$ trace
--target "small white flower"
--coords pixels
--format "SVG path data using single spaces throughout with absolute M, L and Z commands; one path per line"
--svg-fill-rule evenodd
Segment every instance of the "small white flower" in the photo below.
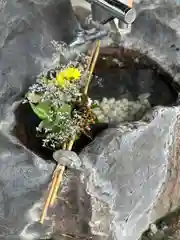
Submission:
M 88 98 L 88 102 L 87 106 L 90 107 L 91 107 L 92 103 L 93 102 L 91 98 Z
M 40 101 L 41 97 L 41 96 L 33 92 L 30 92 L 27 97 L 28 100 L 33 103 L 38 103 Z

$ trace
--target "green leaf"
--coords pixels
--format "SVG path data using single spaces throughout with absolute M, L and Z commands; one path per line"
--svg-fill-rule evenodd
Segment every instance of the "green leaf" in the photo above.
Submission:
M 96 103 L 94 103 L 91 105 L 91 109 L 95 109 L 96 108 L 100 106 Z
M 56 118 L 54 122 L 54 126 L 55 125 L 60 127 L 61 124 L 64 124 L 64 121 L 65 123 L 67 118 L 69 120 L 71 117 L 71 106 L 67 104 L 64 104 L 61 108 L 59 108 L 55 111 L 58 111 L 56 112 L 61 114 L 58 114 L 57 113 Z M 63 115 L 63 119 L 62 117 Z
M 29 101 L 29 102 L 33 103 L 37 103 L 40 102 L 41 96 L 41 94 L 39 94 L 32 92 L 28 92 L 30 93 L 27 93 L 26 97 Z
M 47 77 L 43 75 L 42 74 L 39 78 L 41 82 L 47 83 L 48 81 Z
M 37 105 L 32 104 L 34 103 L 30 103 L 30 105 L 35 114 L 41 119 L 44 120 L 42 119 L 47 119 L 49 114 L 49 105 L 45 103 L 40 103 Z
M 77 133 L 75 136 L 75 141 L 77 141 L 80 137 Z
M 51 122 L 47 119 L 43 119 L 45 120 L 41 121 L 40 126 L 45 129 L 45 128 L 51 130 L 52 130 L 53 126 L 52 122 Z
M 99 123 L 99 120 L 97 115 L 95 118 L 95 124 Z
M 27 98 L 29 93 L 30 92 L 27 92 L 24 97 Z
M 58 112 L 67 113 L 69 113 L 70 114 L 72 109 L 70 105 L 68 104 L 64 104 L 62 107 L 57 109 Z

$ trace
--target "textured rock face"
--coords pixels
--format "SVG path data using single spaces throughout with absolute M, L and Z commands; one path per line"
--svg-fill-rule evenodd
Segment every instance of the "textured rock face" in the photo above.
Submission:
M 143 0 L 135 0 L 135 6 L 138 12 L 136 21 L 133 23 L 131 32 L 128 36 L 126 35 L 122 41 L 122 44 L 127 47 L 134 49 L 139 49 L 150 57 L 156 61 L 168 71 L 169 71 L 177 82 L 179 82 L 180 74 L 179 64 L 180 62 L 180 28 L 179 24 L 180 18 L 179 12 L 180 12 L 180 1 L 159 0 L 155 1 Z
M 90 158 L 95 162 L 95 166 L 89 176 L 87 183 L 87 189 L 92 195 L 97 197 L 92 200 L 92 205 L 94 210 L 92 216 L 92 227 L 95 233 L 102 231 L 109 235 L 107 228 L 112 222 L 111 229 L 115 235 L 108 238 L 111 239 L 137 239 L 148 226 L 148 224 L 158 219 L 179 206 L 179 191 L 177 190 L 179 183 L 179 163 L 178 159 L 179 139 L 179 126 L 178 108 L 168 108 L 162 113 L 158 113 L 153 121 L 145 127 L 142 134 L 138 133 L 142 127 L 138 130 L 134 130 L 130 135 L 123 134 L 123 138 L 127 138 L 126 143 L 122 142 L 118 146 L 115 145 L 116 139 L 113 135 L 120 134 L 113 130 L 107 133 L 107 139 L 100 138 L 101 144 L 96 142 L 88 148 Z M 122 37 L 120 44 L 126 47 L 139 50 L 147 55 L 156 61 L 171 74 L 176 82 L 180 83 L 180 72 L 179 68 L 180 60 L 180 33 L 179 20 L 180 5 L 178 1 L 156 1 L 136 0 L 136 7 L 138 14 L 137 18 L 132 27 L 132 32 L 128 35 Z M 105 140 L 112 146 L 122 147 L 117 159 L 113 157 L 112 148 L 108 154 L 109 147 L 102 149 Z M 103 160 L 109 158 L 118 164 L 111 168 L 108 164 L 104 167 Z M 109 223 L 103 218 L 99 227 L 96 222 L 103 214 L 105 211 L 109 217 Z M 135 175 L 138 165 L 138 159 L 144 163 L 140 171 L 142 175 Z M 128 169 L 130 164 L 133 169 L 133 176 L 129 172 L 128 176 L 124 177 L 126 171 L 120 171 L 120 169 Z M 128 195 L 127 189 L 132 189 L 136 190 Z M 141 181 L 144 181 L 142 185 L 147 187 L 137 187 L 136 183 L 141 185 Z M 122 188 L 123 179 L 127 188 Z M 121 188 L 116 196 L 117 191 L 113 192 L 116 188 Z M 137 146 L 132 149 L 132 144 L 136 142 Z M 115 185 L 115 179 L 120 183 Z M 97 172 L 98 178 L 94 177 Z M 150 169 L 148 167 L 148 159 L 149 161 Z M 95 210 L 99 209 L 98 214 Z M 140 143 L 143 143 L 140 149 Z M 99 146 L 100 150 L 94 150 L 98 148 Z M 86 157 L 83 157 L 86 163 Z M 132 198 L 132 204 L 129 202 Z M 99 151 L 100 155 L 96 154 Z M 132 157 L 134 161 L 131 162 Z
M 5 240 L 31 240 L 51 234 L 53 230 L 59 228 L 66 233 L 71 226 L 71 233 L 80 234 L 85 224 L 85 234 L 89 231 L 86 225 L 90 217 L 85 210 L 91 208 L 87 202 L 83 209 L 79 200 L 85 194 L 77 188 L 79 184 L 75 173 L 67 174 L 69 181 L 65 182 L 62 195 L 76 205 L 72 210 L 65 207 L 64 202 L 60 201 L 55 210 L 58 219 L 55 228 L 43 227 L 37 224 L 43 201 L 42 197 L 47 188 L 55 164 L 47 164 L 44 160 L 25 148 L 14 138 L 10 132 L 15 122 L 11 107 L 14 102 L 21 99 L 26 90 L 34 81 L 34 77 L 47 67 L 51 66 L 54 49 L 51 45 L 52 40 L 71 42 L 73 33 L 77 26 L 70 4 L 69 0 L 15 0 L 1 0 L 0 5 L 0 141 L 0 183 L 1 187 L 0 200 L 0 239 Z M 160 217 L 178 205 L 179 198 L 177 189 L 179 177 L 178 172 L 178 115 L 179 107 L 174 108 L 168 108 L 158 112 L 154 120 L 147 124 L 132 130 L 131 126 L 122 128 L 122 132 L 115 129 L 109 130 L 96 146 L 104 147 L 104 142 L 109 145 L 102 149 L 94 149 L 94 145 L 89 146 L 90 151 L 93 147 L 95 153 L 87 153 L 94 162 L 96 169 L 91 166 L 86 156 L 82 153 L 86 169 L 92 170 L 84 181 L 90 195 L 95 196 L 91 201 L 92 209 L 91 226 L 95 234 L 101 232 L 101 238 L 134 240 L 147 228 L 149 223 Z M 167 1 L 136 1 L 136 7 L 139 13 L 138 17 L 132 27 L 132 33 L 122 38 L 120 44 L 126 47 L 134 48 L 146 53 L 171 73 L 175 80 L 179 83 L 180 39 L 180 33 L 179 18 L 180 6 L 171 0 Z M 103 162 L 105 152 L 112 162 Z M 122 134 L 123 142 L 118 139 Z M 48 225 L 52 226 L 52 217 Z M 97 151 L 101 152 L 99 158 Z M 112 154 L 117 153 L 118 158 Z M 93 173 L 97 173 L 96 178 Z M 129 129 L 129 132 L 123 133 Z
M 45 236 L 52 232 L 51 223 L 45 226 L 39 226 L 38 221 L 44 199 L 40 200 L 48 186 L 55 164 L 49 164 L 22 146 L 17 139 L 13 137 L 11 131 L 15 123 L 12 105 L 17 101 L 21 100 L 28 88 L 34 81 L 35 76 L 41 72 L 44 68 L 49 67 L 53 64 L 52 58 L 55 50 L 51 43 L 52 40 L 62 41 L 60 40 L 70 41 L 76 25 L 69 0 L 61 1 L 35 1 L 27 0 L 23 1 L 19 0 L 2 0 L 0 3 L 0 143 L 0 184 L 1 188 L 0 199 L 0 240 L 7 240 L 34 239 Z
M 95 234 L 100 234 L 104 233 L 108 239 L 134 240 L 139 238 L 144 231 L 148 228 L 149 224 L 164 216 L 166 214 L 178 207 L 180 199 L 180 195 L 178 189 L 180 167 L 177 156 L 179 143 L 178 139 L 179 117 L 179 106 L 172 108 L 158 108 L 151 113 L 152 118 L 150 122 L 146 124 L 142 122 L 122 125 L 115 129 L 109 129 L 100 136 L 81 153 L 80 156 L 86 170 L 86 172 L 83 177 L 88 192 L 92 199 L 92 216 L 91 227 Z M 101 214 L 105 210 L 106 218 Z M 110 226 L 108 230 L 107 226 Z

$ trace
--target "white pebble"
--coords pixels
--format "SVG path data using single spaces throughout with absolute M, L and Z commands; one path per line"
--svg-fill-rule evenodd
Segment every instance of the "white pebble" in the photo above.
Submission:
M 112 99 L 109 99 L 108 103 L 111 104 L 109 105 L 115 104 L 115 98 L 110 98 Z
M 108 103 L 108 99 L 104 97 L 102 101 L 102 103 Z

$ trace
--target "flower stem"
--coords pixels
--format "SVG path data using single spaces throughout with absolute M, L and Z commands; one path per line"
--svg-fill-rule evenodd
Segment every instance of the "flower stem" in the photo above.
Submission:
M 87 81 L 85 85 L 84 91 L 84 95 L 88 95 L 87 94 L 91 80 L 95 65 L 96 64 L 99 53 L 100 47 L 100 40 L 98 40 L 97 39 L 96 44 L 92 52 L 89 63 L 87 69 L 86 73 L 87 71 L 87 75 L 89 71 L 89 75 L 87 77 Z

